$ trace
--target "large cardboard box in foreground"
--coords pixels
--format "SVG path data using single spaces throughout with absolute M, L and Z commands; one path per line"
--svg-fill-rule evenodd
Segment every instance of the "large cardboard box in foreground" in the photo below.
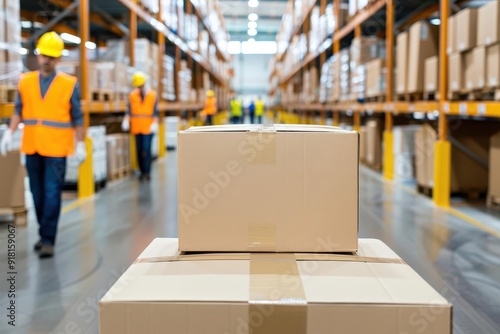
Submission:
M 180 250 L 186 251 L 319 252 L 339 252 L 352 251 L 357 248 L 358 216 L 358 159 L 359 133 L 334 127 L 291 125 L 276 125 L 267 130 L 257 125 L 234 126 L 195 127 L 179 133 L 178 154 L 179 186 L 179 228 Z M 318 250 L 318 238 L 331 238 L 329 247 Z
M 356 255 L 278 253 L 274 254 L 262 254 L 258 253 L 179 255 L 177 239 L 155 239 L 100 301 L 100 334 L 158 334 L 162 333 L 189 334 L 231 334 L 244 333 L 275 334 L 279 333 L 296 334 L 328 334 L 333 333 L 366 334 L 451 334 L 452 306 L 384 243 L 373 239 L 359 239 L 359 250 Z
M 0 196 L 0 208 L 6 208 L 25 207 L 25 198 L 24 194 L 25 192 L 24 183 L 25 171 L 21 164 L 20 155 L 20 151 L 10 151 L 5 157 L 0 154 L 0 183 L 1 187 Z

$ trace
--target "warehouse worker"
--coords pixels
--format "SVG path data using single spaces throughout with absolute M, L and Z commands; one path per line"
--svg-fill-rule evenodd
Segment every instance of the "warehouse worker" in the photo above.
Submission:
M 24 128 L 21 151 L 26 155 L 26 166 L 34 201 L 40 239 L 34 247 L 40 258 L 53 257 L 61 205 L 61 196 L 64 183 L 66 167 L 66 157 L 75 153 L 76 160 L 81 163 L 86 159 L 85 134 L 83 123 L 83 116 L 80 105 L 80 91 L 75 77 L 56 71 L 56 66 L 59 62 L 64 48 L 64 42 L 56 32 L 49 32 L 41 36 L 37 45 L 37 58 L 40 70 L 23 74 L 20 79 L 18 95 L 15 104 L 15 111 L 12 117 L 9 128 L 2 138 L 0 145 L 1 152 L 4 156 L 12 143 L 12 136 L 20 123 L 24 122 Z M 75 135 L 77 140 L 75 150 Z
M 230 102 L 231 120 L 233 125 L 234 124 L 239 124 L 243 115 L 242 110 L 242 106 L 239 100 L 238 99 L 233 97 Z
M 205 121 L 205 125 L 213 125 L 213 117 L 217 112 L 217 101 L 215 96 L 215 92 L 212 90 L 207 90 L 206 95 L 205 105 L 204 106 L 203 113 L 206 118 Z
M 122 128 L 125 132 L 129 130 L 135 136 L 135 140 L 137 153 L 137 158 L 140 170 L 140 181 L 151 180 L 150 174 L 152 161 L 152 155 L 151 151 L 153 135 L 158 131 L 158 119 L 157 96 L 155 90 L 146 90 L 145 86 L 146 82 L 146 75 L 142 72 L 137 72 L 133 75 L 132 84 L 135 88 L 129 95 L 129 108 L 122 123 Z
M 261 98 L 262 97 L 259 97 L 256 102 L 255 105 L 255 114 L 257 117 L 257 122 L 260 124 L 262 124 L 262 118 L 265 110 L 265 106 Z
M 248 108 L 250 121 L 250 124 L 254 124 L 255 118 L 255 103 L 252 101 L 251 101 Z

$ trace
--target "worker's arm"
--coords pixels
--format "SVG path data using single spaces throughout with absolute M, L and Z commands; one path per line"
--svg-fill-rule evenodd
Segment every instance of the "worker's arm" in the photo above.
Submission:
M 81 109 L 81 100 L 80 89 L 78 84 L 76 84 L 73 93 L 71 97 L 71 108 L 70 112 L 73 126 L 74 126 L 76 135 L 76 141 L 80 142 L 85 140 L 84 117 L 83 113 Z
M 17 129 L 22 120 L 22 109 L 23 107 L 20 93 L 19 91 L 16 97 L 14 113 L 10 121 L 9 129 L 14 133 Z

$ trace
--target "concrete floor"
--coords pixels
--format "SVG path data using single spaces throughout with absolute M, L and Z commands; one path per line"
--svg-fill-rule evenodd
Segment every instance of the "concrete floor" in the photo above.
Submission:
M 169 153 L 167 159 L 155 164 L 152 183 L 141 184 L 134 179 L 129 179 L 112 184 L 92 200 L 71 202 L 66 207 L 60 223 L 56 255 L 53 259 L 39 260 L 31 247 L 38 240 L 35 221 L 31 220 L 28 228 L 18 228 L 16 232 L 17 298 L 17 321 L 15 330 L 8 326 L 5 316 L 7 283 L 3 276 L 0 280 L 0 306 L 1 312 L 0 333 L 98 333 L 98 301 L 154 237 L 177 237 L 177 190 L 176 153 Z M 500 334 L 500 226 L 498 219 L 490 217 L 488 222 L 479 222 L 463 216 L 458 211 L 438 209 L 431 200 L 415 193 L 403 185 L 384 183 L 379 175 L 362 167 L 360 178 L 360 237 L 381 238 L 434 287 L 454 305 L 454 334 Z M 0 267 L 2 272 L 7 272 L 7 223 L 0 223 Z

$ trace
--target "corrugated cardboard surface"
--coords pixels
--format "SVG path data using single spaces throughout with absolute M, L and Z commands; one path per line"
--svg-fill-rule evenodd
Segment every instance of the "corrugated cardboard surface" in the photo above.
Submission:
M 474 75 L 473 82 L 473 89 L 480 89 L 485 87 L 487 81 L 486 76 L 486 46 L 479 46 L 475 48 L 474 47 L 473 56 Z
M 302 251 L 326 252 L 355 250 L 357 246 L 358 216 L 358 150 L 359 138 L 357 133 L 332 127 L 276 125 L 277 132 L 256 131 L 258 126 L 242 125 L 192 128 L 179 134 L 179 227 L 180 249 L 184 251 Z M 331 240 L 323 247 L 319 247 L 318 239 Z
M 24 190 L 24 183 L 25 171 L 20 162 L 20 155 L 19 151 L 10 151 L 5 158 L 0 154 L 0 183 L 1 187 L 0 196 L 0 208 L 5 208 L 24 207 L 25 203 Z
M 491 2 L 479 8 L 478 13 L 478 22 L 477 41 L 478 45 L 488 45 L 496 43 L 499 41 L 500 7 L 497 1 L 491 1 Z
M 486 47 L 486 57 L 487 87 L 498 87 L 500 84 L 500 44 L 497 44 Z
M 407 88 L 409 93 L 413 93 L 424 92 L 424 72 L 425 60 L 430 57 L 434 56 L 438 54 L 438 39 L 439 35 L 437 27 L 423 21 L 420 21 L 411 26 L 410 30 L 409 41 L 408 72 L 408 79 Z
M 377 120 L 371 120 L 366 123 L 367 138 L 366 153 L 366 161 L 367 165 L 376 170 L 380 170 L 382 167 L 382 134 L 383 132 L 381 123 Z
M 449 92 L 456 92 L 460 91 L 466 87 L 464 83 L 465 79 L 464 60 L 464 56 L 460 53 L 454 53 L 449 56 L 449 64 L 448 62 L 449 68 L 448 74 L 449 84 Z
M 474 83 L 476 80 L 477 75 L 476 71 L 476 67 L 474 61 L 474 54 L 473 50 L 472 50 L 462 53 L 463 57 L 463 66 L 462 71 L 466 72 L 465 73 L 465 89 L 468 90 L 472 90 L 474 87 Z
M 150 258 L 177 256 L 177 239 L 155 239 L 139 258 L 112 287 L 100 302 L 100 334 L 162 333 L 191 334 L 247 333 L 272 334 L 280 333 L 315 334 L 332 333 L 332 327 L 337 333 L 364 334 L 399 334 L 403 333 L 446 334 L 451 333 L 451 305 L 381 241 L 372 239 L 359 239 L 359 252 L 344 261 L 315 259 L 315 254 L 310 254 L 305 257 L 292 254 L 242 254 L 240 260 L 225 259 L 225 254 L 189 261 L 148 262 Z M 422 310 L 432 312 L 433 321 L 427 321 Z
M 409 45 L 408 40 L 409 36 L 408 32 L 403 32 L 397 35 L 396 64 L 396 92 L 399 94 L 403 94 L 407 93 L 407 86 L 408 64 L 408 49 Z
M 438 56 L 434 56 L 426 59 L 425 64 L 425 92 L 437 92 L 439 88 L 439 60 Z
M 434 149 L 437 133 L 429 124 L 424 124 L 421 129 L 415 132 L 415 144 L 416 174 L 417 184 L 427 188 L 433 188 L 434 184 Z
M 457 31 L 456 22 L 456 17 L 451 15 L 448 19 L 448 28 L 447 49 L 447 54 L 450 54 L 455 52 L 458 51 L 457 44 L 457 39 L 456 35 Z
M 477 29 L 478 23 L 477 18 L 478 10 L 473 8 L 466 8 L 455 15 L 456 19 L 457 33 L 456 35 L 457 39 L 457 45 L 458 51 L 464 51 L 469 50 L 473 48 L 477 45 Z
M 489 188 L 488 190 L 490 195 L 492 195 L 496 197 L 500 197 L 500 132 L 495 135 L 491 137 L 491 141 L 489 157 Z

